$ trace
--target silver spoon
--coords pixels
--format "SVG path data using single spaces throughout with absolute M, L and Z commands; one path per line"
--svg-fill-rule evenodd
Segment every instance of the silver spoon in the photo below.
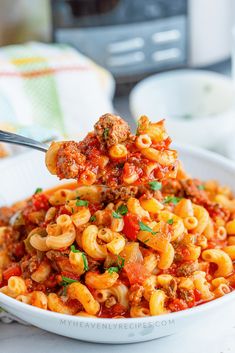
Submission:
M 44 143 L 42 143 L 38 141 L 19 135 L 13 133 L 0 130 L 0 141 L 3 142 L 19 145 L 35 149 L 43 152 L 47 152 L 48 148 L 48 146 Z

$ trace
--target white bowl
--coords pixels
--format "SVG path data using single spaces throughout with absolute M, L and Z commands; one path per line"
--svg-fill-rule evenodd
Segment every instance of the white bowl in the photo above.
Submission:
M 136 120 L 142 115 L 147 115 L 152 121 L 166 118 L 167 130 L 174 141 L 188 143 L 202 147 L 212 148 L 225 141 L 227 137 L 235 127 L 235 89 L 232 80 L 222 75 L 208 71 L 198 70 L 176 70 L 154 75 L 143 80 L 135 86 L 130 95 L 130 110 Z
M 0 306 L 21 319 L 45 330 L 69 337 L 92 342 L 107 343 L 128 343 L 145 341 L 169 335 L 182 330 L 191 324 L 197 322 L 201 325 L 206 325 L 206 320 L 211 317 L 223 315 L 224 306 L 229 307 L 231 316 L 233 315 L 235 308 L 235 291 L 223 297 L 197 307 L 183 311 L 160 316 L 129 319 L 97 319 L 64 315 L 40 309 L 17 301 L 1 293 L 0 294 Z M 44 155 L 40 152 L 30 152 L 3 162 L 0 166 L 1 185 L 0 194 L 1 204 L 8 204 L 31 195 L 37 187 L 47 188 L 58 184 L 58 180 L 47 172 L 44 163 Z M 221 182 L 233 187 L 235 172 L 235 165 L 226 159 L 210 152 L 204 151 L 197 148 L 184 146 L 174 146 L 179 150 L 181 158 L 186 168 L 193 176 L 205 179 L 217 179 Z

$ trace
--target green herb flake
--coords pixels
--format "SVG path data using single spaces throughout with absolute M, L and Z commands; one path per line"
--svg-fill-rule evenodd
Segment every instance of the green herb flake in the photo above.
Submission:
M 42 192 L 43 190 L 43 189 L 39 187 L 35 190 L 34 194 L 37 194 Z
M 119 255 L 118 254 L 118 259 L 117 264 L 120 270 L 124 267 L 125 261 L 125 259 Z
M 164 199 L 163 203 L 165 204 L 169 203 L 173 203 L 175 205 L 182 199 L 179 197 L 172 196 L 168 196 Z
M 170 219 L 166 222 L 170 225 L 172 225 L 174 223 L 173 219 Z
M 202 185 L 198 185 L 197 188 L 200 190 L 205 190 L 205 186 L 201 184 Z
M 143 242 L 146 243 L 151 239 L 147 239 Z
M 70 245 L 72 246 L 70 248 L 73 253 L 81 253 L 81 254 L 83 261 L 85 271 L 88 271 L 89 267 L 88 265 L 88 261 L 86 256 L 84 252 L 79 251 L 81 250 L 76 249 L 74 245 Z
M 161 190 L 162 186 L 162 183 L 157 181 L 153 181 L 149 182 L 149 185 L 151 189 L 155 191 L 160 190 Z
M 140 220 L 139 225 L 141 230 L 143 231 L 147 231 L 154 235 L 155 234 L 158 232 L 155 232 L 148 226 L 142 222 Z
M 119 271 L 119 267 L 112 267 L 108 268 L 108 273 L 111 274 L 115 272 L 117 273 Z
M 90 222 L 92 222 L 96 221 L 96 216 L 94 215 L 90 217 Z
M 117 213 L 121 215 L 126 215 L 128 211 L 128 209 L 126 205 L 123 204 L 121 205 L 117 208 Z
M 88 261 L 86 256 L 84 252 L 80 253 L 82 254 L 82 257 L 85 271 L 88 271 L 89 270 Z
M 77 250 L 74 245 L 71 245 L 70 250 L 74 253 L 79 253 L 80 251 L 81 250 Z
M 120 219 L 122 218 L 121 215 L 114 211 L 112 213 L 113 218 Z
M 79 281 L 63 276 L 62 277 L 62 283 L 61 281 L 62 286 L 67 286 L 69 284 L 74 283 Z
M 89 203 L 87 200 L 83 200 L 77 199 L 76 202 L 76 206 L 83 206 L 87 207 Z
M 107 140 L 107 139 L 109 135 L 109 129 L 107 128 L 105 128 L 103 134 L 104 139 Z

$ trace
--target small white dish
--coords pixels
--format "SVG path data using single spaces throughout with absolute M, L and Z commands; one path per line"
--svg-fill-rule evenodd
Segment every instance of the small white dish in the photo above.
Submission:
M 40 309 L 17 301 L 1 293 L 0 294 L 0 306 L 12 314 L 29 323 L 48 331 L 56 333 L 64 336 L 87 341 L 101 343 L 123 343 L 142 342 L 169 335 L 183 330 L 191 324 L 197 322 L 201 325 L 206 325 L 206 320 L 209 316 L 214 317 L 214 315 L 223 315 L 224 306 L 230 307 L 230 314 L 233 315 L 235 308 L 235 291 L 223 297 L 197 307 L 183 311 L 160 316 L 129 319 L 97 319 L 64 315 Z M 49 174 L 44 165 L 44 155 L 40 152 L 34 151 L 2 162 L 0 166 L 1 183 L 0 194 L 0 202 L 2 206 L 22 199 L 31 195 L 37 187 L 48 188 L 55 186 L 59 183 L 56 177 Z M 184 163 L 186 170 L 194 176 L 204 180 L 212 178 L 218 180 L 222 183 L 233 187 L 234 183 L 235 169 L 235 165 L 230 161 L 213 153 L 193 147 L 175 145 L 174 147 L 179 151 L 180 158 Z
M 223 143 L 235 127 L 235 89 L 232 80 L 220 74 L 202 70 L 176 70 L 150 76 L 137 84 L 131 92 L 129 101 L 131 113 L 136 120 L 142 115 L 147 115 L 152 120 L 166 119 L 167 130 L 174 141 L 179 142 L 188 143 L 202 147 L 209 148 L 214 148 L 219 144 Z

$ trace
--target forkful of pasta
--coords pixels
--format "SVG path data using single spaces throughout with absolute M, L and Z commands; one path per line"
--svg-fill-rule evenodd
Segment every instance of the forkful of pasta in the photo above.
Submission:
M 61 179 L 76 179 L 79 185 L 104 185 L 111 188 L 124 185 L 129 186 L 136 186 L 143 185 L 154 180 L 160 181 L 166 178 L 175 178 L 177 171 L 178 163 L 176 151 L 169 148 L 171 140 L 167 134 L 164 125 L 164 119 L 156 123 L 151 123 L 147 117 L 143 116 L 139 119 L 136 134 L 132 134 L 128 125 L 123 119 L 118 116 L 107 113 L 100 117 L 94 127 L 94 131 L 89 133 L 82 141 L 60 141 L 52 142 L 49 147 L 45 144 L 17 135 L 0 131 L 0 141 L 19 144 L 40 150 L 46 153 L 45 161 L 48 169 L 51 174 L 56 175 Z
M 89 133 L 81 142 L 69 141 L 57 142 L 53 142 L 50 146 L 46 154 L 46 164 L 48 169 L 51 173 L 56 175 L 61 179 L 76 179 L 80 185 L 90 185 L 94 184 L 105 185 L 112 188 L 123 185 L 143 185 L 152 180 L 160 180 L 170 177 L 176 177 L 178 163 L 177 158 L 177 152 L 168 148 L 171 142 L 171 140 L 165 131 L 164 120 L 152 124 L 146 116 L 142 116 L 139 120 L 136 135 L 131 134 L 128 124 L 118 116 L 110 114 L 105 114 L 99 118 L 98 122 L 94 125 L 94 131 Z

